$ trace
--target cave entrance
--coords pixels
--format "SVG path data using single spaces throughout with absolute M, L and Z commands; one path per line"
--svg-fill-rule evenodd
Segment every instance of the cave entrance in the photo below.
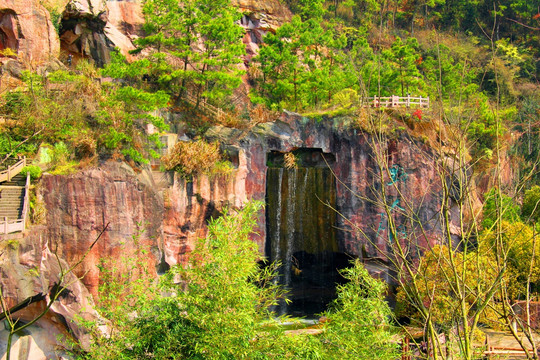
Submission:
M 336 284 L 343 280 L 338 270 L 348 266 L 350 258 L 345 254 L 339 252 L 336 227 L 337 215 L 335 211 L 336 205 L 336 181 L 328 165 L 336 161 L 332 154 L 323 153 L 321 149 L 299 149 L 288 153 L 274 152 L 268 153 L 267 160 L 266 205 L 266 224 L 267 228 L 266 255 L 271 262 L 278 261 L 282 264 L 279 270 L 279 282 L 289 291 L 288 298 L 292 301 L 289 305 L 282 301 L 275 310 L 281 314 L 311 317 L 324 311 L 329 303 L 336 295 Z
M 15 53 L 18 51 L 19 47 L 18 35 L 19 31 L 18 30 L 16 14 L 12 11 L 4 10 L 0 12 L 0 50 L 4 50 L 8 48 L 12 49 Z

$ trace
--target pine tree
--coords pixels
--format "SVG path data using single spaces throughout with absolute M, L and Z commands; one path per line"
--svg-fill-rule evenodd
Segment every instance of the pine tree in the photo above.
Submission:
M 144 0 L 143 13 L 145 21 L 143 28 L 146 35 L 135 42 L 139 47 L 136 52 L 150 53 L 149 55 L 128 65 L 121 62 L 114 63 L 105 70 L 105 74 L 116 77 L 127 78 L 139 83 L 144 79 L 156 84 L 181 98 L 190 97 L 197 106 L 202 102 L 208 100 L 216 104 L 224 101 L 241 82 L 241 72 L 237 67 L 246 51 L 242 41 L 244 30 L 236 23 L 241 16 L 237 9 L 232 7 L 229 0 L 191 0 L 180 2 L 176 0 Z
M 416 38 L 408 38 L 405 43 L 398 37 L 392 45 L 390 49 L 383 51 L 383 57 L 387 62 L 391 70 L 387 72 L 383 76 L 383 83 L 388 85 L 394 91 L 398 90 L 393 84 L 399 84 L 399 90 L 402 97 L 411 92 L 418 94 L 422 92 L 425 85 L 423 78 L 419 71 L 417 66 L 419 62 L 420 58 L 417 52 L 418 44 Z M 396 95 L 394 94 L 386 94 L 389 95 Z
M 265 38 L 265 43 L 254 60 L 260 72 L 256 89 L 258 93 L 252 100 L 265 103 L 269 106 L 288 107 L 293 110 L 297 111 L 329 102 L 334 94 L 347 87 L 352 87 L 357 83 L 354 74 L 347 71 L 345 50 L 347 43 L 347 39 L 345 35 L 338 36 L 332 27 L 327 24 L 322 24 L 319 18 L 313 18 L 303 21 L 296 15 L 290 23 L 286 23 L 277 30 L 275 34 L 268 34 Z

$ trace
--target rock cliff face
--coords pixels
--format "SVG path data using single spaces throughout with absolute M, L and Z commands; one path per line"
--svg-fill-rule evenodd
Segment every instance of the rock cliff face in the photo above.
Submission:
M 292 14 L 286 6 L 278 0 L 255 1 L 253 0 L 233 0 L 231 3 L 238 8 L 244 14 L 240 24 L 245 28 L 246 32 L 244 39 L 246 46 L 247 60 L 249 61 L 253 56 L 257 54 L 264 35 L 269 32 L 273 32 L 284 23 L 291 19 Z
M 38 322 L 15 336 L 13 340 L 12 355 L 18 359 L 45 359 L 56 358 L 57 352 L 57 345 L 60 337 L 67 339 L 72 335 L 81 340 L 82 345 L 88 344 L 85 331 L 72 321 L 76 316 L 89 321 L 98 317 L 93 310 L 93 299 L 86 288 L 73 273 L 67 273 L 69 266 L 65 261 L 55 256 L 55 244 L 49 243 L 44 235 L 45 227 L 39 226 L 34 228 L 30 235 L 22 239 L 4 241 L 0 242 L 0 284 L 7 307 L 11 307 L 29 301 L 30 305 L 12 315 L 24 322 L 32 320 L 44 310 L 54 289 L 60 285 L 68 287 L 53 304 L 47 314 Z M 7 333 L 3 326 L 0 332 L 0 359 L 5 352 Z M 62 272 L 66 275 L 61 280 Z
M 272 152 L 287 152 L 297 149 L 317 149 L 336 159 L 330 165 L 337 179 L 337 210 L 343 215 L 337 223 L 339 250 L 358 256 L 378 257 L 386 250 L 387 220 L 380 200 L 372 194 L 385 186 L 387 202 L 397 217 L 407 204 L 416 204 L 416 215 L 425 220 L 425 232 L 414 240 L 421 245 L 438 240 L 440 228 L 435 215 L 440 206 L 437 194 L 440 190 L 435 160 L 428 146 L 403 135 L 396 135 L 381 146 L 387 150 L 389 171 L 382 184 L 377 175 L 370 135 L 354 127 L 347 120 L 321 121 L 309 120 L 294 114 L 284 114 L 278 122 L 259 124 L 246 134 L 239 130 L 217 127 L 210 130 L 210 136 L 228 144 L 228 152 L 236 168 L 232 177 L 210 178 L 203 176 L 187 181 L 176 174 L 163 175 L 168 177 L 169 186 L 161 194 L 152 187 L 152 179 L 144 173 L 137 175 L 125 165 L 110 162 L 99 169 L 88 170 L 73 176 L 45 176 L 42 181 L 41 191 L 47 210 L 47 241 L 59 244 L 60 253 L 70 262 L 76 260 L 105 226 L 109 226 L 101 241 L 86 260 L 81 272 L 87 273 L 85 283 L 94 295 L 99 275 L 94 265 L 100 256 L 119 254 L 129 246 L 131 237 L 138 232 L 154 249 L 153 263 L 158 269 L 162 260 L 170 266 L 183 261 L 198 237 L 204 236 L 206 220 L 219 215 L 224 206 L 240 207 L 248 200 L 266 200 L 267 155 Z M 257 234 L 252 237 L 263 253 L 267 236 L 265 214 L 261 212 Z M 404 226 L 400 231 L 407 234 L 405 220 L 401 218 L 398 223 Z
M 71 264 L 79 260 L 97 236 L 106 228 L 100 240 L 76 271 L 76 275 L 82 277 L 82 284 L 73 290 L 74 300 L 53 310 L 70 324 L 73 315 L 90 294 L 96 295 L 101 275 L 96 265 L 103 256 L 119 259 L 142 245 L 151 249 L 147 259 L 149 268 L 158 273 L 175 264 L 185 262 L 197 238 L 204 236 L 208 219 L 219 215 L 225 206 L 240 207 L 250 200 L 265 200 L 267 193 L 267 163 L 269 154 L 304 149 L 314 149 L 328 155 L 332 172 L 336 175 L 335 205 L 341 216 L 337 221 L 335 235 L 338 251 L 365 258 L 384 258 L 388 237 L 387 220 L 382 207 L 374 193 L 385 187 L 387 204 L 392 207 L 391 214 L 396 218 L 400 233 L 415 233 L 400 216 L 405 205 L 414 202 L 416 214 L 425 221 L 424 233 L 398 239 L 409 248 L 439 241 L 440 226 L 435 215 L 440 206 L 437 194 L 441 187 L 436 174 L 436 160 L 427 145 L 398 133 L 379 146 L 387 150 L 386 160 L 391 172 L 382 182 L 376 176 L 372 137 L 344 119 L 314 121 L 295 114 L 285 113 L 275 122 L 257 125 L 248 132 L 220 127 L 211 128 L 209 136 L 225 143 L 231 160 L 236 168 L 232 176 L 212 179 L 205 176 L 187 181 L 176 174 L 141 172 L 137 173 L 125 164 L 110 161 L 97 168 L 66 176 L 44 175 L 39 186 L 39 195 L 47 209 L 46 224 L 33 228 L 18 250 L 3 254 L 0 282 L 11 291 L 4 293 L 12 305 L 37 294 L 47 294 L 55 280 L 50 274 L 55 263 L 49 249 L 54 249 L 62 259 Z M 263 210 L 259 216 L 257 233 L 252 236 L 263 255 L 267 246 L 267 219 Z M 26 274 L 36 268 L 43 269 L 38 278 L 28 278 Z
M 0 50 L 10 48 L 16 52 L 21 60 L 32 64 L 41 63 L 49 60 L 53 57 L 58 57 L 60 48 L 57 34 L 49 13 L 41 4 L 40 0 L 0 0 Z
M 163 213 L 163 202 L 152 186 L 151 180 L 143 173 L 138 176 L 126 165 L 113 162 L 105 164 L 98 169 L 87 170 L 72 176 L 44 176 L 41 182 L 40 189 L 47 212 L 46 220 L 47 229 L 44 235 L 49 242 L 57 246 L 59 254 L 69 263 L 77 262 L 91 244 L 105 228 L 107 228 L 99 241 L 77 270 L 77 275 L 84 276 L 83 281 L 92 294 L 96 296 L 99 283 L 99 271 L 96 266 L 101 258 L 109 256 L 119 258 L 123 254 L 128 254 L 135 245 L 134 236 L 139 236 L 138 244 L 150 246 L 156 256 L 149 256 L 149 265 L 152 269 L 159 263 L 158 245 L 161 238 Z
M 140 1 L 70 0 L 63 12 L 60 30 L 60 37 L 63 50 L 75 56 L 88 57 L 94 60 L 97 65 L 101 66 L 110 61 L 110 52 L 117 47 L 124 55 L 129 57 L 129 51 L 134 49 L 133 41 L 140 33 L 140 28 L 143 22 Z
M 187 181 L 176 174 L 166 174 L 168 185 L 161 191 L 156 190 L 152 177 L 143 173 L 136 175 L 129 167 L 112 162 L 104 165 L 99 169 L 88 170 L 72 176 L 44 176 L 40 189 L 47 210 L 47 229 L 44 235 L 48 242 L 57 244 L 61 255 L 69 262 L 75 261 L 108 223 L 108 229 L 96 247 L 85 260 L 79 274 L 86 274 L 84 282 L 94 295 L 100 278 L 95 265 L 100 257 L 120 254 L 133 246 L 132 236 L 139 232 L 141 239 L 153 249 L 151 264 L 155 270 L 183 262 L 193 247 L 195 240 L 205 235 L 205 226 L 208 219 L 219 215 L 224 206 L 240 207 L 248 200 L 266 201 L 267 159 L 270 152 L 287 152 L 297 149 L 318 149 L 335 159 L 330 165 L 337 179 L 337 209 L 344 217 L 338 217 L 337 236 L 339 250 L 356 256 L 379 257 L 386 250 L 388 234 L 386 215 L 380 202 L 373 194 L 384 186 L 387 193 L 387 202 L 403 227 L 399 231 L 409 233 L 405 219 L 398 218 L 406 204 L 415 204 L 417 216 L 425 220 L 425 232 L 414 239 L 420 246 L 438 241 L 440 228 L 435 215 L 440 206 L 437 194 L 440 189 L 434 159 L 428 146 L 403 135 L 397 135 L 381 145 L 387 149 L 390 178 L 385 177 L 383 183 L 375 176 L 376 170 L 370 136 L 353 126 L 347 120 L 321 121 L 309 120 L 294 114 L 284 114 L 278 122 L 259 124 L 246 134 L 239 130 L 217 127 L 210 130 L 210 136 L 229 144 L 227 149 L 236 168 L 232 176 L 212 179 L 203 176 Z M 267 236 L 266 217 L 263 211 L 259 216 L 257 234 L 252 237 L 264 254 Z
M 272 151 L 288 152 L 298 149 L 318 149 L 336 160 L 329 164 L 337 179 L 337 210 L 342 216 L 338 217 L 338 238 L 339 250 L 356 256 L 383 257 L 387 249 L 388 224 L 380 198 L 374 195 L 384 186 L 386 191 L 386 200 L 402 234 L 411 233 L 407 226 L 402 207 L 414 203 L 416 215 L 424 219 L 425 233 L 414 235 L 414 242 L 421 246 L 440 240 L 440 226 L 436 214 L 440 206 L 438 195 L 440 188 L 436 167 L 436 160 L 429 147 L 402 134 L 397 134 L 384 143 L 374 146 L 380 146 L 389 154 L 385 160 L 390 170 L 382 183 L 376 175 L 377 171 L 373 149 L 373 138 L 368 134 L 360 130 L 347 120 L 331 120 L 321 121 L 309 120 L 294 114 L 284 114 L 281 119 L 273 123 L 260 124 L 253 129 L 251 133 L 237 141 L 246 169 L 234 182 L 242 184 L 241 188 L 245 189 L 245 198 L 264 201 L 266 193 L 267 157 Z M 241 136 L 240 132 L 222 128 L 216 128 L 212 130 L 215 137 L 223 141 Z M 266 224 L 264 214 L 260 217 L 257 241 L 261 249 L 266 240 Z

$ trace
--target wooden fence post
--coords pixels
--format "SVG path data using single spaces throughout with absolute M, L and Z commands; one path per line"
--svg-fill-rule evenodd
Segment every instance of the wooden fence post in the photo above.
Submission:
M 8 234 L 8 221 L 7 217 L 4 217 L 4 234 Z

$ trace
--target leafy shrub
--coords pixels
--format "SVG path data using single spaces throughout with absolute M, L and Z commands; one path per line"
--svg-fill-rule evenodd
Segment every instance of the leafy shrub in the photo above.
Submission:
M 396 344 L 392 342 L 392 337 L 395 331 L 390 323 L 392 311 L 384 299 L 388 286 L 381 280 L 374 279 L 357 258 L 353 267 L 342 270 L 342 275 L 348 282 L 343 285 L 338 285 L 337 291 L 338 297 L 332 304 L 330 310 L 324 313 L 328 320 L 324 324 L 324 330 L 321 341 L 326 344 L 327 358 L 336 358 L 337 354 L 342 359 L 395 359 L 399 357 Z
M 497 279 L 496 261 L 490 251 L 484 248 L 485 242 L 483 242 L 479 251 L 470 251 L 466 253 L 454 251 L 450 262 L 449 247 L 436 245 L 425 253 L 419 262 L 415 277 L 410 283 L 398 289 L 396 311 L 396 316 L 411 317 L 411 323 L 416 325 L 424 323 L 424 317 L 418 309 L 422 306 L 412 300 L 411 295 L 413 291 L 417 291 L 420 296 L 424 306 L 428 308 L 433 319 L 442 329 L 452 328 L 459 320 L 459 316 L 456 317 L 456 311 L 460 305 L 460 300 L 454 291 L 456 284 L 463 282 L 463 287 L 467 289 L 463 296 L 466 298 L 464 311 L 472 315 L 475 311 L 478 299 L 483 299 Z M 495 319 L 486 318 L 491 314 L 484 311 L 480 314 L 481 322 L 488 322 Z
M 74 144 L 75 154 L 79 159 L 87 158 L 91 157 L 95 155 L 97 150 L 97 143 L 95 139 L 88 135 L 86 135 L 79 138 L 75 139 Z
M 79 162 L 69 161 L 58 165 L 54 167 L 54 169 L 48 171 L 50 174 L 55 175 L 68 175 L 76 173 L 79 168 Z
M 41 176 L 42 172 L 41 168 L 39 166 L 35 165 L 27 165 L 21 170 L 21 174 L 26 177 L 28 173 L 30 176 L 31 180 L 35 180 L 39 178 Z
M 1 133 L 3 130 L 0 126 L 0 159 L 4 157 L 8 154 L 13 152 L 16 154 L 23 154 L 27 155 L 35 152 L 37 148 L 36 144 L 27 142 L 23 143 L 24 139 L 18 136 L 13 136 L 7 133 Z
M 113 330 L 109 336 L 103 336 L 98 323 L 87 323 L 93 338 L 89 352 L 80 354 L 79 358 L 96 360 L 113 359 L 261 359 L 397 359 L 395 342 L 391 341 L 390 310 L 383 297 L 387 287 L 382 281 L 373 279 L 359 261 L 343 273 L 349 283 L 338 288 L 338 298 L 326 315 L 328 319 L 321 335 L 286 334 L 269 309 L 283 293 L 274 281 L 276 264 L 262 269 L 257 262 L 260 258 L 258 247 L 250 238 L 261 206 L 259 202 L 250 202 L 240 211 L 225 211 L 222 217 L 210 221 L 207 238 L 198 240 L 186 266 L 175 266 L 160 278 L 159 286 L 144 272 L 148 267 L 138 254 L 129 254 L 127 258 L 130 262 L 111 260 L 109 266 L 99 265 L 103 275 L 99 302 L 100 314 L 107 318 Z
M 522 215 L 525 221 L 537 223 L 540 218 L 540 186 L 536 185 L 526 191 L 524 195 L 522 207 Z
M 514 202 L 512 198 L 502 193 L 499 200 L 499 191 L 497 188 L 493 188 L 485 194 L 485 200 L 483 208 L 483 216 L 482 225 L 484 229 L 492 229 L 498 220 L 498 216 L 500 216 L 500 220 L 505 220 L 511 222 L 519 221 L 519 207 Z
M 216 142 L 212 143 L 208 143 L 203 140 L 197 140 L 190 142 L 178 142 L 171 151 L 170 153 L 162 158 L 164 165 L 167 170 L 175 170 L 187 177 L 198 174 L 215 175 L 219 172 L 219 168 L 224 169 L 222 156 L 220 152 L 219 144 Z M 229 166 L 225 170 L 229 171 Z
M 145 164 L 149 163 L 149 160 L 144 157 L 140 152 L 135 149 L 130 147 L 131 148 L 126 148 L 122 150 L 122 154 L 127 157 L 136 162 Z
M 59 142 L 54 145 L 54 146 L 52 150 L 52 163 L 55 165 L 63 165 L 68 161 L 71 154 L 71 152 L 67 146 L 64 142 Z
M 2 50 L 0 50 L 0 56 L 5 57 L 17 57 L 17 52 L 11 48 L 10 49 L 9 47 Z
M 89 354 L 84 355 L 89 359 L 184 359 L 255 359 L 257 332 L 268 318 L 268 306 L 273 305 L 278 289 L 269 278 L 273 276 L 272 270 L 260 268 L 256 261 L 260 258 L 257 245 L 250 238 L 261 203 L 250 203 L 241 211 L 226 211 L 223 217 L 210 221 L 207 238 L 198 241 L 190 257 L 189 265 L 184 268 L 178 265 L 161 278 L 159 288 L 150 282 L 144 271 L 146 265 L 138 262 L 125 264 L 113 263 L 114 268 L 100 266 L 105 275 L 100 303 L 103 315 L 113 320 L 114 332 L 106 339 L 99 331 L 93 332 L 94 340 Z M 127 273 L 118 268 L 123 266 L 128 269 Z
M 45 218 L 46 212 L 45 205 L 41 202 L 39 200 L 35 194 L 35 190 L 30 193 L 30 200 L 29 204 L 30 212 L 30 219 L 33 224 L 39 224 L 43 222 Z
M 212 168 L 209 175 L 211 178 L 220 177 L 228 179 L 232 176 L 234 169 L 234 168 L 231 162 L 226 160 L 221 160 L 223 161 L 217 161 Z

